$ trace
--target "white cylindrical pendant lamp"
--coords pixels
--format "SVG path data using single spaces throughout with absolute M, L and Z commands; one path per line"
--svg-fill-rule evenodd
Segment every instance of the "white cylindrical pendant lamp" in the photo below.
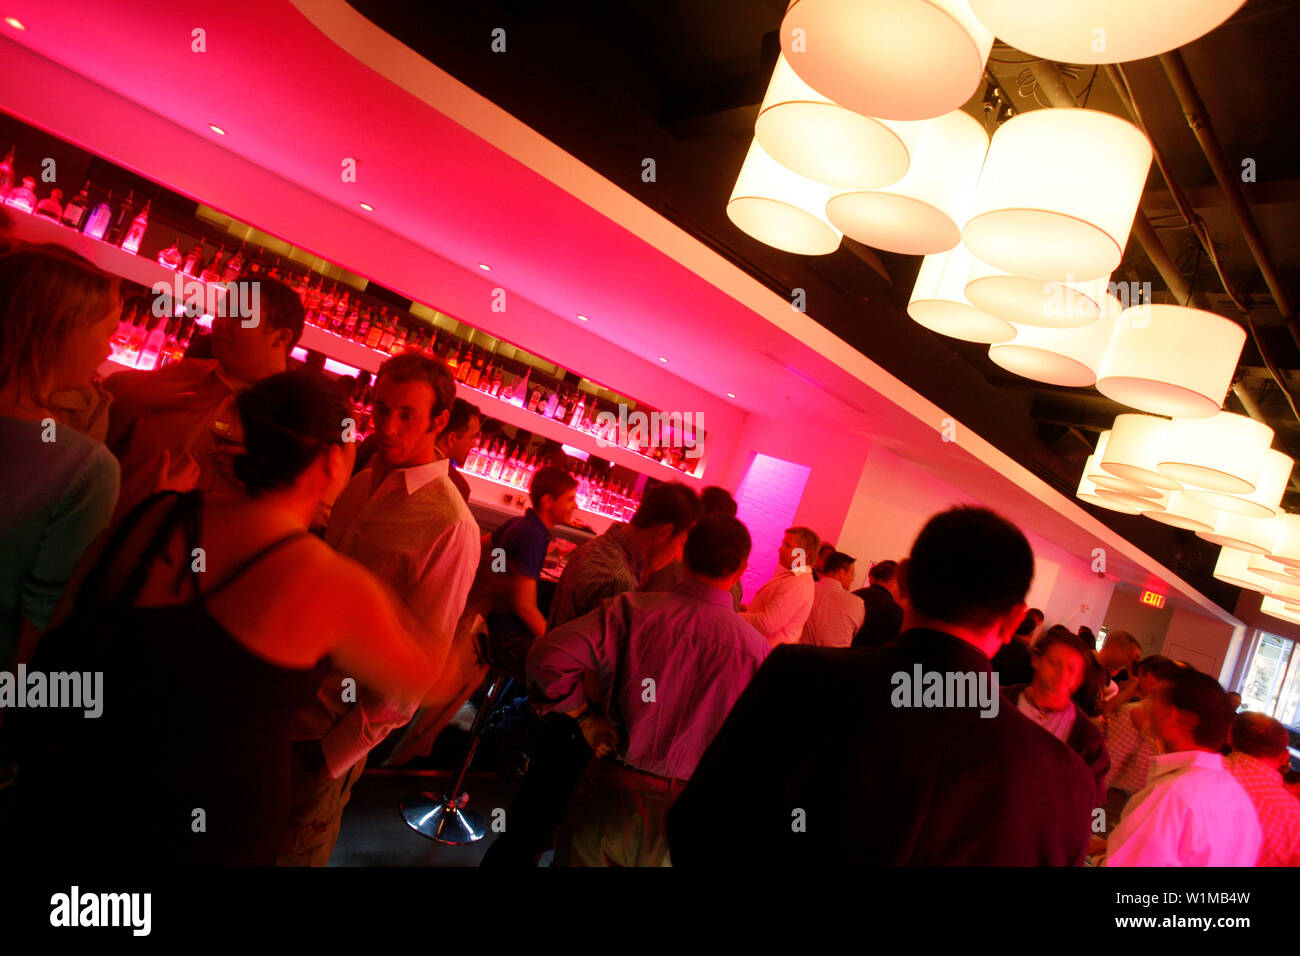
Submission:
M 1084 282 L 1053 282 L 1013 275 L 975 258 L 966 291 L 967 297 L 982 310 L 1017 324 L 1051 328 L 1074 328 L 1088 325 L 1102 315 L 1109 282 L 1109 276 Z
M 1234 322 L 1209 312 L 1172 305 L 1138 305 L 1122 312 L 1114 339 L 1100 370 L 1097 389 L 1117 402 L 1155 414 L 1184 418 L 1210 417 L 1221 408 L 1246 339 L 1246 331 Z
M 1296 591 L 1293 600 L 1300 600 L 1300 572 L 1293 573 L 1290 569 L 1273 561 L 1267 555 L 1250 555 L 1247 564 L 1247 569 L 1250 573 L 1277 583 L 1295 587 Z
M 877 188 L 896 183 L 908 172 L 911 150 L 921 131 L 922 123 L 879 120 L 850 110 L 817 93 L 792 70 L 784 56 L 779 56 L 755 125 L 756 138 L 768 155 L 785 167 L 811 180 L 838 187 Z
M 1202 488 L 1187 488 L 1186 495 L 1190 498 L 1223 511 L 1250 517 L 1270 517 L 1279 513 L 1282 499 L 1289 482 L 1294 465 L 1294 459 L 1277 450 L 1268 449 L 1256 483 L 1256 491 L 1245 495 L 1234 495 Z
M 838 229 L 855 240 L 875 248 L 903 254 L 924 255 L 949 251 L 958 245 L 989 140 L 983 126 L 969 114 L 957 110 L 924 122 L 911 153 L 911 164 L 905 176 L 895 184 L 876 190 L 852 189 L 836 191 L 826 204 L 826 217 Z
M 1077 328 L 1047 328 L 1013 324 L 1016 336 L 1009 341 L 990 346 L 989 357 L 994 363 L 1014 373 L 1034 380 L 1067 387 L 1089 387 L 1095 384 L 1098 371 L 1115 332 L 1116 319 L 1113 315 L 1095 319 L 1091 324 Z
M 1118 63 L 1155 56 L 1191 42 L 1219 26 L 1244 4 L 1245 0 L 1032 0 L 971 0 L 971 7 L 986 27 L 1008 44 L 1032 56 L 1063 63 L 1080 64 Z
M 1153 519 L 1172 526 L 1195 532 L 1213 532 L 1219 513 L 1216 509 L 1188 498 L 1185 492 L 1171 491 L 1162 500 L 1163 510 L 1154 510 L 1147 515 Z
M 1266 593 L 1276 582 L 1255 575 L 1248 570 L 1248 563 L 1252 553 L 1224 545 L 1221 549 L 1213 574 L 1215 578 L 1240 587 Z
M 780 28 L 780 48 L 799 77 L 825 96 L 857 113 L 897 120 L 923 120 L 959 108 L 978 90 L 994 36 L 972 12 L 968 0 L 794 0 L 788 8 Z
M 1276 538 L 1276 518 L 1265 519 L 1247 518 L 1232 514 L 1220 513 L 1212 532 L 1198 532 L 1198 536 L 1214 543 L 1254 554 L 1267 555 L 1273 550 Z
M 1139 515 L 1151 500 L 1132 496 L 1120 495 L 1097 488 L 1085 473 L 1081 478 L 1076 491 L 1076 497 L 1085 502 L 1104 508 L 1131 515 Z
M 1270 558 L 1280 564 L 1300 570 L 1300 514 L 1283 513 L 1277 517 L 1277 536 L 1274 549 L 1270 553 Z
M 810 255 L 829 254 L 839 246 L 842 235 L 825 217 L 825 206 L 833 190 L 828 186 L 798 175 L 772 159 L 755 139 L 750 147 L 727 206 L 727 215 L 740 229 L 759 241 L 791 253 Z
M 1300 623 L 1300 611 L 1294 609 L 1291 603 L 1283 601 L 1275 597 L 1266 596 L 1261 601 L 1260 609 L 1262 613 L 1294 623 Z
M 1043 280 L 1084 281 L 1108 275 L 1119 265 L 1152 159 L 1152 147 L 1144 134 L 1130 123 L 1106 112 L 1058 107 L 1018 114 L 999 127 L 992 138 L 962 239 L 978 258 L 1012 274 Z
M 1187 485 L 1234 495 L 1249 495 L 1255 493 L 1274 435 L 1270 427 L 1247 416 L 1228 412 L 1220 412 L 1209 418 L 1174 419 L 1163 444 L 1158 469 L 1162 473 Z
M 1100 461 L 1104 455 L 1109 442 L 1111 431 L 1107 430 L 1100 434 L 1094 451 L 1086 460 L 1083 473 L 1098 489 L 1104 489 L 1131 495 L 1138 498 L 1157 499 L 1162 497 L 1162 491 L 1140 483 L 1108 474 L 1100 466 Z
M 969 253 L 960 245 L 949 252 L 925 256 L 922 262 L 907 311 L 914 321 L 931 330 L 954 338 L 981 343 L 1001 342 L 1013 338 L 1016 330 L 1007 322 L 976 309 L 966 298 L 964 291 L 971 260 Z
M 1182 483 L 1157 469 L 1171 423 L 1168 419 L 1136 414 L 1123 414 L 1116 417 L 1105 452 L 1099 459 L 1100 468 L 1111 474 L 1155 488 L 1165 490 L 1182 490 Z

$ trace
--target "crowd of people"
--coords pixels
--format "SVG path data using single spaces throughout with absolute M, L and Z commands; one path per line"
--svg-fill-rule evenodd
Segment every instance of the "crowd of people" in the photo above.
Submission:
M 985 508 L 958 507 L 932 517 L 905 557 L 871 564 L 858 592 L 856 561 L 806 526 L 786 529 L 771 577 L 742 604 L 753 541 L 726 489 L 654 483 L 631 518 L 586 541 L 569 556 L 549 603 L 540 600 L 540 580 L 555 528 L 573 519 L 577 481 L 557 462 L 534 473 L 527 512 L 483 534 L 468 505 L 470 488 L 456 472 L 484 423 L 442 364 L 413 351 L 387 359 L 375 379 L 374 432 L 360 465 L 344 392 L 322 372 L 289 368 L 304 316 L 295 294 L 262 277 L 258 324 L 217 316 L 208 357 L 97 380 L 120 309 L 117 281 L 61 247 L 27 246 L 0 255 L 0 503 L 0 671 L 103 675 L 108 701 L 98 719 L 67 708 L 0 709 L 5 841 L 19 852 L 47 858 L 199 864 L 325 865 L 337 842 L 345 806 L 368 760 L 397 765 L 428 751 L 493 670 L 517 679 L 531 702 L 528 769 L 483 866 L 533 866 L 550 847 L 559 866 L 806 862 L 913 865 L 1300 865 L 1300 801 L 1285 785 L 1287 730 L 1264 714 L 1240 713 L 1213 676 L 1144 650 L 1131 634 L 1111 630 L 1101 647 L 1026 607 L 1034 556 L 1018 528 Z M 96 787 L 96 834 L 67 825 L 64 800 L 86 779 Z M 899 682 L 934 674 L 946 693 L 899 695 Z

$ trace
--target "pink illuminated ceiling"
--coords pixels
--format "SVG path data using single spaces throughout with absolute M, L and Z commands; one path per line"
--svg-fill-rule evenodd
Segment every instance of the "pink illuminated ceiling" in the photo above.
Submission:
M 948 416 L 759 283 L 558 148 L 364 20 L 340 0 L 225 0 L 217 4 L 146 0 L 0 0 L 1 13 L 25 22 L 25 33 L 0 26 L 0 104 L 13 113 L 194 197 L 564 365 L 665 408 L 709 408 L 720 431 L 735 435 L 745 414 L 801 419 L 817 441 L 876 440 L 1078 555 L 1106 546 L 1110 572 L 1140 588 L 1164 581 L 1192 607 L 1228 620 L 1224 613 L 1136 548 L 957 422 L 954 442 L 941 440 Z M 520 305 L 504 314 L 489 311 L 492 288 L 506 288 Z M 344 159 L 356 159 L 357 182 L 342 181 Z M 203 30 L 204 52 L 195 52 L 195 30 Z

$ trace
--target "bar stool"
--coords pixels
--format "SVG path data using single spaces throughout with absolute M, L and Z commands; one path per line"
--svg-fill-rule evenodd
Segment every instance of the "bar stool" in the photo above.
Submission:
M 479 708 L 470 731 L 471 739 L 464 758 L 451 788 L 440 797 L 429 791 L 407 797 L 400 804 L 401 814 L 409 827 L 438 843 L 449 845 L 464 845 L 481 840 L 485 833 L 485 824 L 481 814 L 467 808 L 469 797 L 461 788 L 478 746 L 481 734 L 489 717 L 510 679 L 506 671 L 493 667 L 490 672 L 490 680 L 485 698 Z

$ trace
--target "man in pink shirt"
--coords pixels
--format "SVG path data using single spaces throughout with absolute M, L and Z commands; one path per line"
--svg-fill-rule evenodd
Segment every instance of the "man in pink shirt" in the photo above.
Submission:
M 819 550 L 820 540 L 817 533 L 805 527 L 788 528 L 778 553 L 779 570 L 758 592 L 742 616 L 774 646 L 783 643 L 798 643 L 813 607 L 815 588 L 812 565 Z
M 1264 838 L 1257 866 L 1300 866 L 1300 803 L 1285 786 L 1281 772 L 1289 766 L 1288 735 L 1285 725 L 1262 713 L 1246 712 L 1236 717 L 1231 730 L 1232 753 L 1227 757 L 1228 768 L 1254 804 Z
M 1151 706 L 1151 726 L 1164 751 L 1153 759 L 1147 786 L 1133 797 L 1124 810 L 1123 819 L 1109 839 L 1106 866 L 1253 866 L 1257 862 L 1263 836 L 1251 798 L 1228 770 L 1219 751 L 1227 737 L 1229 722 L 1227 695 L 1215 679 L 1189 667 L 1176 670 L 1158 684 Z

